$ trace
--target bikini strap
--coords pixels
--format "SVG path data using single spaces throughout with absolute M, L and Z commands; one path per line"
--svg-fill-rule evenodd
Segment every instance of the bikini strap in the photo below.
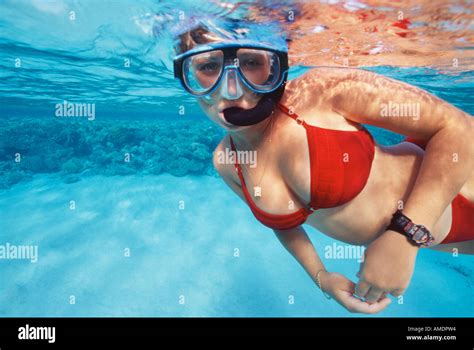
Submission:
M 307 128 L 307 125 L 305 121 L 293 111 L 287 108 L 287 107 L 280 103 L 277 104 L 277 105 L 279 109 L 293 119 L 299 124 L 306 128 Z
M 237 156 L 236 158 L 234 164 L 235 169 L 239 175 L 239 178 L 241 175 L 241 167 L 239 162 L 238 161 Z M 233 150 L 236 154 L 237 155 L 237 151 L 233 141 L 232 137 L 229 135 L 232 152 Z

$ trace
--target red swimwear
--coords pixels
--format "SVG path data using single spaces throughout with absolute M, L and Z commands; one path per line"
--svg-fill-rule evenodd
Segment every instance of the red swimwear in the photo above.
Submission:
M 449 233 L 441 243 L 442 244 L 453 243 L 474 240 L 474 203 L 470 201 L 460 194 L 458 194 L 451 203 L 452 211 L 452 224 Z M 407 136 L 404 141 L 416 144 L 425 150 L 426 141 L 415 139 Z
M 293 228 L 303 224 L 312 212 L 320 208 L 332 208 L 347 203 L 361 192 L 368 179 L 375 151 L 375 144 L 372 136 L 363 126 L 361 130 L 351 131 L 346 131 L 327 129 L 307 124 L 297 114 L 291 113 L 284 105 L 278 104 L 279 109 L 294 119 L 306 129 L 310 160 L 310 169 L 311 183 L 310 188 L 311 198 L 308 208 L 304 207 L 295 212 L 284 215 L 278 215 L 267 213 L 257 207 L 247 189 L 240 165 L 236 163 L 235 165 L 247 203 L 255 216 L 261 223 L 270 228 L 283 230 Z M 232 138 L 230 138 L 232 150 L 236 151 Z
M 308 124 L 280 103 L 278 108 L 292 118 L 306 129 L 310 160 L 310 171 L 311 183 L 310 188 L 311 198 L 308 207 L 304 207 L 290 214 L 278 215 L 268 213 L 257 207 L 247 189 L 240 164 L 236 163 L 235 167 L 239 177 L 244 195 L 251 210 L 257 219 L 263 224 L 268 227 L 281 230 L 294 228 L 304 223 L 309 215 L 315 210 L 322 208 L 331 208 L 347 203 L 361 192 L 367 182 L 375 152 L 375 143 L 372 136 L 364 126 L 361 130 L 349 131 L 326 129 Z M 465 241 L 474 239 L 474 203 L 471 203 L 459 193 L 452 203 L 452 209 L 453 217 L 451 230 L 442 243 L 449 243 Z M 406 141 L 415 143 L 424 148 L 421 142 L 407 137 Z M 230 138 L 232 150 L 236 151 L 232 138 Z

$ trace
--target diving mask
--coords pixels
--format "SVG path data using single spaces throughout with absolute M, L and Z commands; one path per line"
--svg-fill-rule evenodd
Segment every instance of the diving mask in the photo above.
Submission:
M 238 113 L 235 107 L 229 113 L 225 113 L 227 120 L 237 125 L 250 125 L 264 119 L 270 114 L 275 102 L 276 96 L 281 97 L 287 77 L 288 69 L 288 56 L 286 51 L 277 50 L 269 46 L 252 41 L 240 40 L 241 41 L 220 42 L 202 45 L 177 56 L 174 60 L 174 72 L 175 78 L 179 79 L 185 90 L 195 96 L 204 98 L 208 102 L 213 100 L 209 97 L 217 90 L 218 97 L 233 100 L 239 99 L 243 95 L 245 87 L 256 94 L 264 94 L 256 110 L 246 110 L 246 115 Z M 250 118 L 250 114 L 255 116 Z
M 186 91 L 195 96 L 204 96 L 213 93 L 219 86 L 223 84 L 222 97 L 229 99 L 237 99 L 243 94 L 242 83 L 253 92 L 262 94 L 269 93 L 277 89 L 286 79 L 288 68 L 288 61 L 287 52 L 274 49 L 268 46 L 253 42 L 248 42 L 243 41 L 220 42 L 199 46 L 180 55 L 174 59 L 174 74 L 181 82 Z

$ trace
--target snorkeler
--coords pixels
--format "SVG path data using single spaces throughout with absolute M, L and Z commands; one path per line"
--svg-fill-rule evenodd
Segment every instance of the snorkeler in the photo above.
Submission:
M 298 78 L 287 82 L 288 62 L 287 50 L 262 41 L 221 39 L 201 26 L 181 35 L 174 64 L 174 73 L 188 92 L 193 95 L 210 119 L 229 132 L 215 150 L 214 166 L 229 187 L 246 202 L 257 219 L 272 229 L 285 248 L 294 256 L 322 291 L 352 312 L 377 313 L 390 303 L 387 294 L 402 295 L 410 283 L 418 250 L 423 247 L 448 250 L 455 248 L 461 253 L 474 253 L 474 145 L 470 140 L 474 135 L 474 120 L 467 114 L 444 101 L 418 88 L 366 71 L 344 68 L 315 68 Z M 367 246 L 356 284 L 340 274 L 327 272 L 301 224 L 308 224 L 330 237 L 351 244 Z M 261 162 L 256 167 L 218 162 L 216 154 L 229 149 L 238 152 L 256 151 Z M 393 146 L 382 146 L 377 143 L 362 123 L 377 126 L 408 136 L 408 140 Z M 381 116 L 380 110 L 385 104 L 415 103 L 421 112 L 417 118 Z

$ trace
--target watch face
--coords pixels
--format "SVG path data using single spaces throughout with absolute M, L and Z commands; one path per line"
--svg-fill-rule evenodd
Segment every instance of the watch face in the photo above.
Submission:
M 422 226 L 417 226 L 417 229 L 414 234 L 413 239 L 417 242 L 425 242 L 426 240 L 427 233 L 426 232 Z

